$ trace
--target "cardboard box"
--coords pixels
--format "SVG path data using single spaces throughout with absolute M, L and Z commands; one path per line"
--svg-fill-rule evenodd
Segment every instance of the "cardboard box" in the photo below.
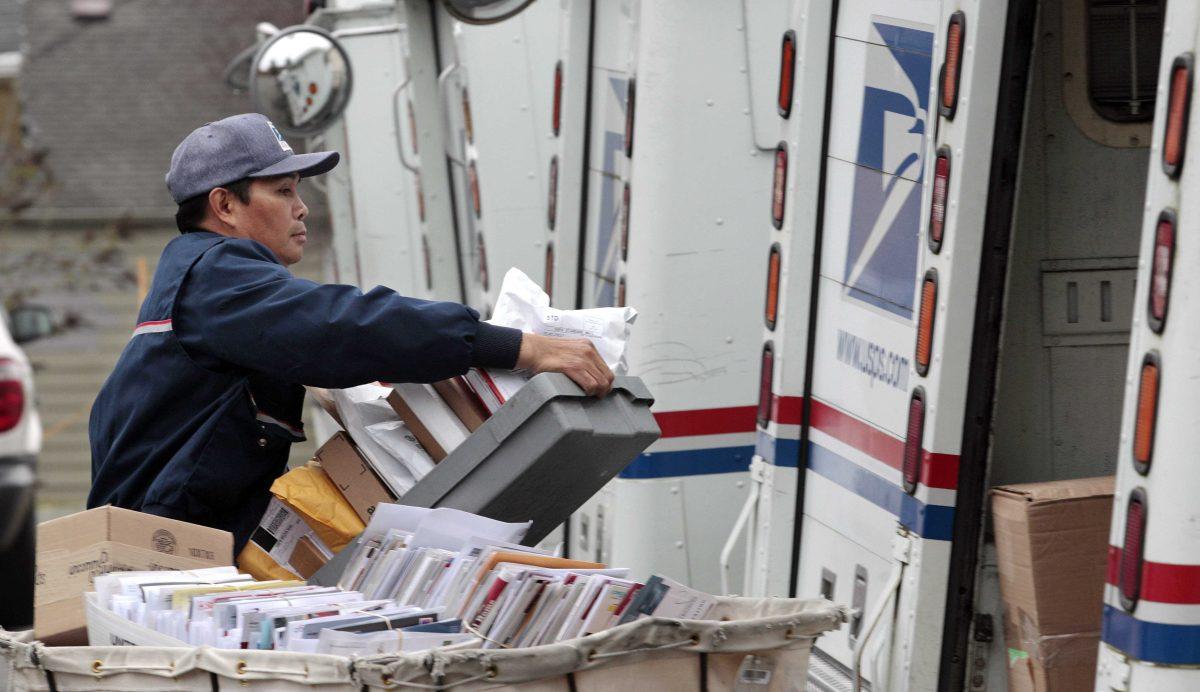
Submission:
M 325 472 L 334 483 L 364 523 L 368 523 L 377 503 L 382 502 L 391 502 L 396 499 L 370 467 L 346 433 L 338 432 L 332 437 L 316 452 L 315 457 Z
M 104 506 L 41 523 L 37 531 L 37 572 L 35 592 L 35 636 L 44 642 L 63 645 L 86 643 L 86 621 L 82 594 L 92 590 L 94 576 L 114 571 L 177 570 L 232 565 L 233 537 L 229 532 L 110 506 Z
M 470 432 L 455 413 L 431 385 L 415 383 L 393 384 L 387 400 L 398 416 L 415 436 L 434 462 L 439 462 L 467 438 Z
M 1010 692 L 1051 692 L 1092 689 L 1098 650 L 1114 482 L 1112 477 L 1001 486 L 992 490 L 992 512 L 1004 610 L 1004 627 L 1009 666 L 1008 677 Z
M 469 431 L 473 432 L 481 426 L 490 414 L 478 396 L 462 376 L 434 383 L 433 387 L 459 418 Z

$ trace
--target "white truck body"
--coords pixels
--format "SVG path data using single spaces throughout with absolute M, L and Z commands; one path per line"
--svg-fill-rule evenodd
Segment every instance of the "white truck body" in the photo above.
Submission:
M 1186 241 L 1175 252 L 1170 327 L 1154 332 L 1145 317 L 1160 212 L 1173 209 L 1181 239 L 1193 225 L 1186 189 L 1196 170 L 1172 179 L 1161 167 L 1167 81 L 1175 56 L 1193 53 L 1200 17 L 1191 3 L 1126 2 L 1116 20 L 1160 26 L 1138 40 L 1162 39 L 1162 57 L 1118 43 L 1089 44 L 1091 13 L 1112 9 L 1080 0 L 879 0 L 663 1 L 544 0 L 491 27 L 458 23 L 438 5 L 408 0 L 394 4 L 333 2 L 312 20 L 339 35 L 355 64 L 355 91 L 344 119 L 322 136 L 350 160 L 328 183 L 333 214 L 336 280 L 390 286 L 410 295 L 462 300 L 487 314 L 504 270 L 513 265 L 549 285 L 557 308 L 628 304 L 641 311 L 628 361 L 654 392 L 663 437 L 573 518 L 568 540 L 571 553 L 748 595 L 822 595 L 860 610 L 849 625 L 818 643 L 811 682 L 819 689 L 851 689 L 856 675 L 873 690 L 997 689 L 1007 672 L 994 554 L 986 529 L 989 486 L 1117 473 L 1109 572 L 1133 558 L 1148 576 L 1139 599 L 1122 598 L 1120 582 L 1107 588 L 1097 690 L 1192 689 L 1200 684 L 1196 580 L 1200 543 L 1188 530 L 1198 495 L 1184 456 L 1196 445 L 1188 390 L 1194 279 Z M 1105 119 L 1087 88 L 1088 58 L 1101 50 L 1131 51 L 1135 86 L 1158 68 L 1155 120 Z M 1143 365 L 1150 351 L 1163 363 L 1152 471 L 1143 474 L 1130 462 Z M 1126 509 L 1137 488 L 1147 514 L 1142 553 L 1125 557 Z M 780 89 L 790 60 L 792 89 Z M 947 183 L 935 204 L 938 171 Z M 415 136 L 405 130 L 410 100 Z

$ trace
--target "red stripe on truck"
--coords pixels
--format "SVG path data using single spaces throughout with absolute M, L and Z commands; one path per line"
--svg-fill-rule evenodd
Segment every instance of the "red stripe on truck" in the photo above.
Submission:
M 893 468 L 900 469 L 904 445 L 903 441 L 890 434 L 814 398 L 812 402 L 811 426 L 824 432 Z M 750 433 L 756 430 L 757 406 L 752 406 L 658 412 L 654 414 L 664 438 L 741 433 Z M 956 489 L 960 455 L 939 453 L 923 450 L 920 483 L 932 488 Z M 779 424 L 799 425 L 802 419 L 803 397 L 772 395 L 771 419 Z
M 739 433 L 753 433 L 756 428 L 756 406 L 751 406 L 660 412 L 654 414 L 662 433 L 662 438 Z
M 1200 565 L 1180 564 L 1144 561 L 1142 567 L 1142 575 L 1139 599 L 1162 603 L 1195 605 L 1200 603 Z M 1108 564 L 1106 581 L 1109 585 L 1118 586 L 1121 548 L 1109 545 L 1108 550 Z
M 814 398 L 812 402 L 811 426 L 819 430 L 898 470 L 902 467 L 904 441 L 868 423 Z M 922 450 L 922 465 L 919 482 L 931 488 L 956 489 L 960 455 L 938 453 Z

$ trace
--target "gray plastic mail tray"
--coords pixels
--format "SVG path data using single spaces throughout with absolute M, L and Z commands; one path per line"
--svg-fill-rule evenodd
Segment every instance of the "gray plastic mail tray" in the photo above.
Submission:
M 660 430 L 650 410 L 654 400 L 643 382 L 637 377 L 616 377 L 612 392 L 603 399 L 588 396 L 564 374 L 546 373 L 535 376 L 460 445 L 397 501 L 407 506 L 454 508 L 506 522 L 533 521 L 523 543 L 533 546 L 563 522 L 660 436 Z M 334 584 L 358 540 L 354 541 L 311 578 L 309 583 Z

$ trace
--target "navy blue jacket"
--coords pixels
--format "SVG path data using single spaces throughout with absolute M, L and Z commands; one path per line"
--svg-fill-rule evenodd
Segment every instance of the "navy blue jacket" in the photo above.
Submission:
M 481 323 L 476 312 L 458 303 L 411 300 L 381 286 L 365 293 L 349 285 L 323 285 L 293 277 L 265 245 L 197 230 L 174 239 L 165 247 L 133 334 L 93 406 L 89 423 L 93 483 L 87 506 L 114 505 L 231 531 L 239 552 L 264 512 L 273 480 L 285 470 L 291 443 L 304 439 L 300 421 L 305 385 L 342 388 L 374 381 L 431 382 L 462 374 L 471 366 L 514 367 L 519 349 L 521 332 Z

